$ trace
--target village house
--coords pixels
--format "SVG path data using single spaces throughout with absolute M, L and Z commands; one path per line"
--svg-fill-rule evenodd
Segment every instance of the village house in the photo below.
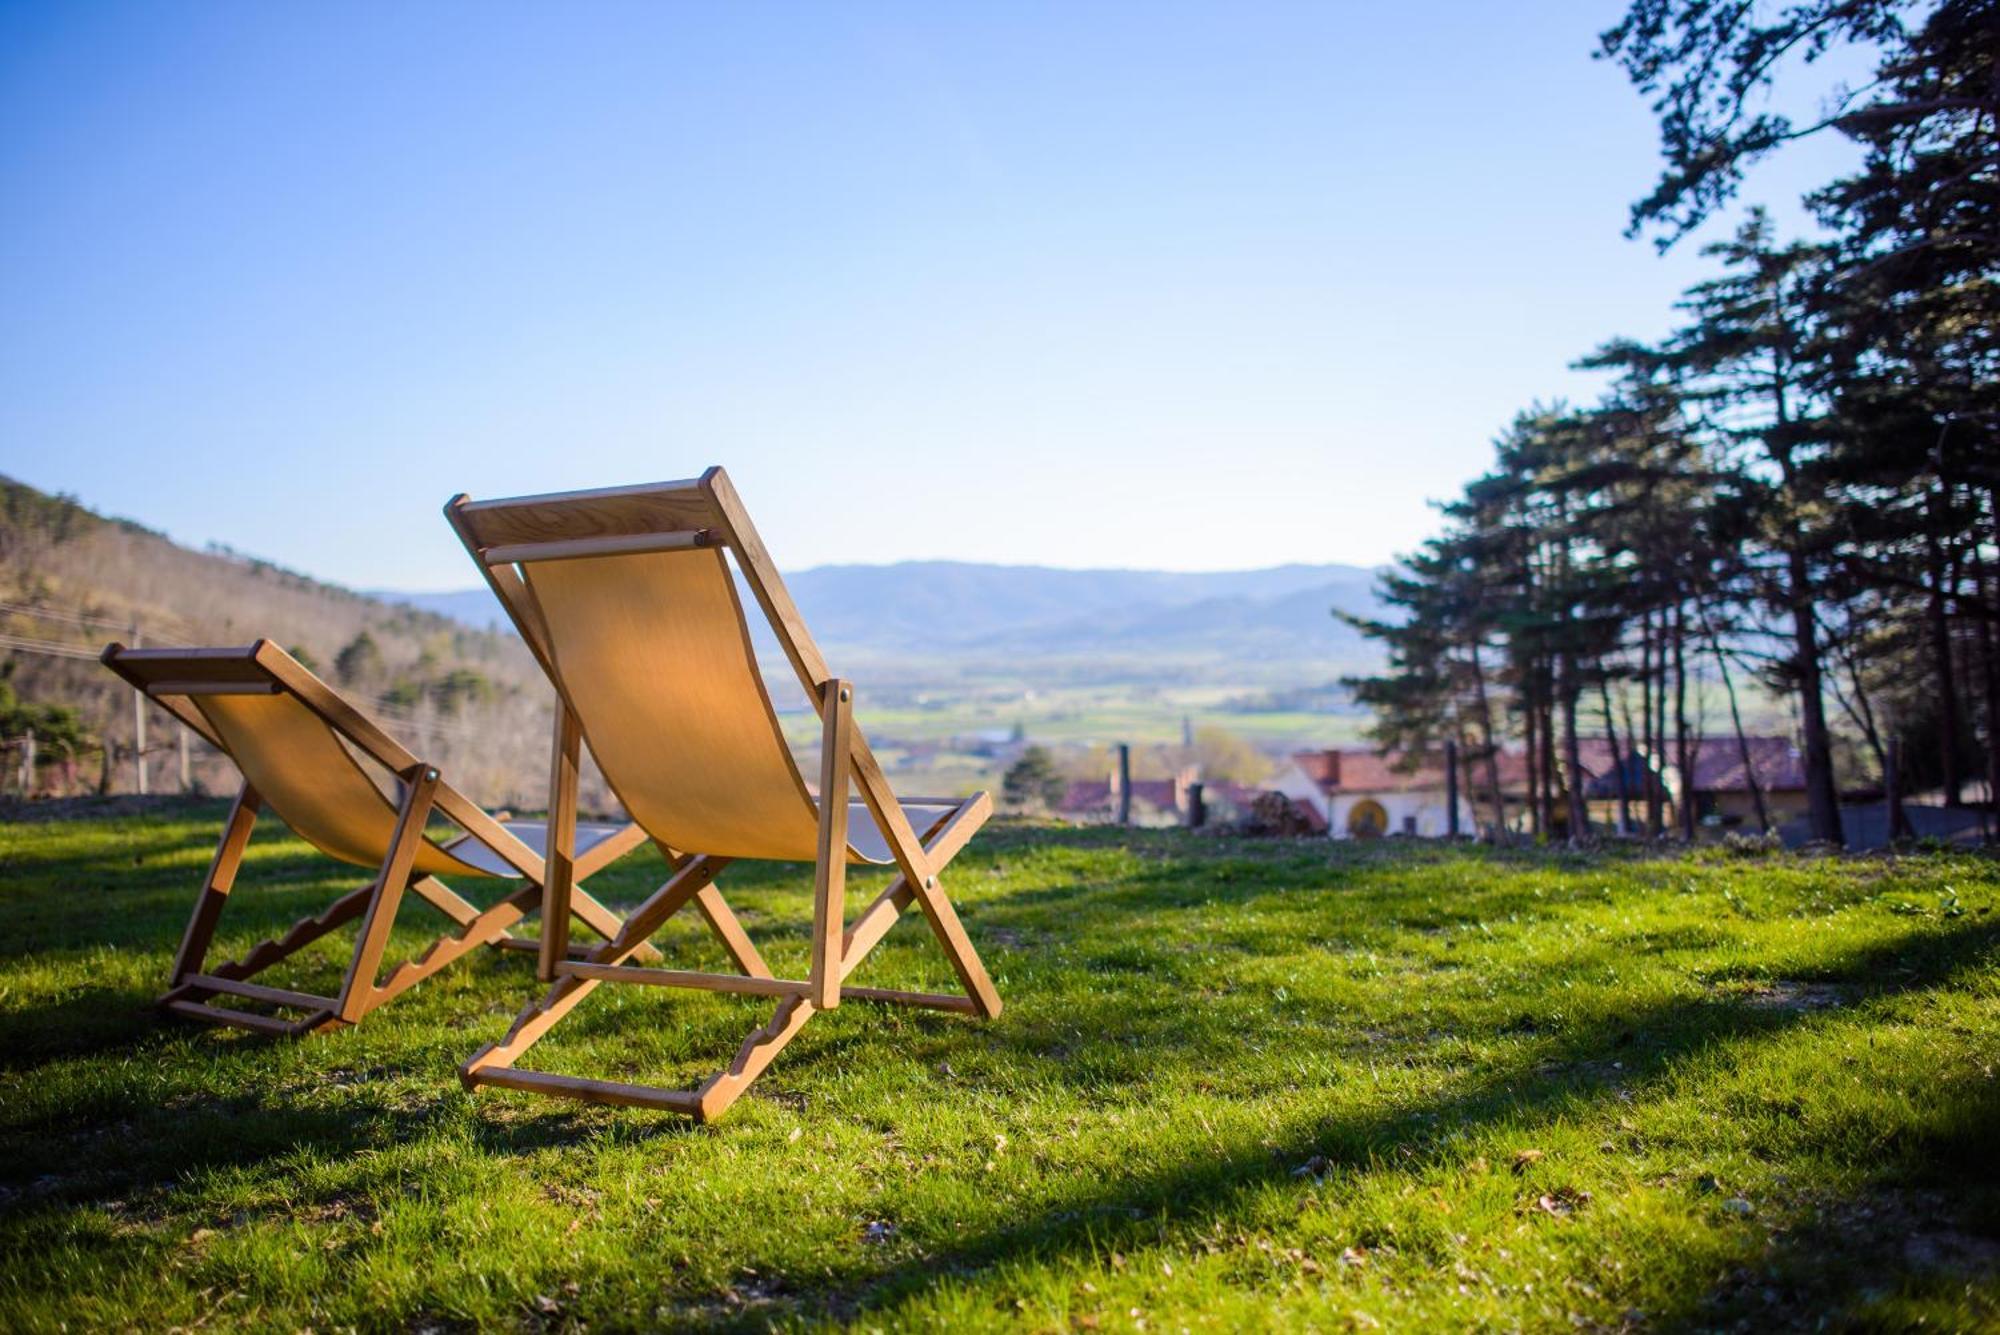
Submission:
M 1747 736 L 1741 748 L 1733 735 L 1703 738 L 1695 745 L 1686 790 L 1690 795 L 1697 821 L 1707 827 L 1756 829 L 1756 801 L 1751 792 L 1752 777 L 1762 798 L 1768 820 L 1773 826 L 1806 813 L 1808 807 L 1802 751 L 1787 738 L 1776 736 Z M 1746 767 L 1742 752 L 1747 748 L 1751 763 Z
M 1616 764 L 1607 739 L 1578 739 L 1587 813 L 1599 833 L 1617 829 L 1621 780 L 1635 830 L 1644 826 L 1648 791 L 1659 793 L 1665 824 L 1674 825 L 1682 792 L 1687 793 L 1700 829 L 1722 832 L 1758 828 L 1753 778 L 1772 827 L 1805 813 L 1806 802 L 1802 756 L 1789 738 L 1751 735 L 1740 744 L 1733 734 L 1692 741 L 1690 772 L 1684 781 L 1673 764 L 1660 765 L 1628 746 L 1620 749 Z M 1443 758 L 1427 759 L 1405 772 L 1400 752 L 1381 754 L 1365 747 L 1297 752 L 1270 786 L 1290 799 L 1313 826 L 1336 838 L 1406 835 L 1435 838 L 1451 832 Z M 1526 756 L 1515 748 L 1495 756 L 1509 829 L 1525 830 L 1529 823 Z M 1471 835 L 1493 822 L 1484 761 L 1463 765 L 1459 787 L 1459 833 Z M 1559 796 L 1554 815 L 1559 828 L 1565 813 Z
M 1133 779 L 1130 786 L 1130 818 L 1133 825 L 1164 826 L 1184 824 L 1189 806 L 1189 787 L 1195 780 L 1197 772 L 1194 766 L 1185 766 L 1170 778 L 1157 780 Z M 1084 823 L 1098 823 L 1116 820 L 1120 805 L 1120 777 L 1115 766 L 1105 779 L 1071 781 L 1056 809 L 1058 815 Z
M 1131 780 L 1131 823 L 1137 826 L 1160 826 L 1195 824 L 1195 793 L 1200 792 L 1202 823 L 1234 820 L 1248 813 L 1253 802 L 1268 787 L 1224 781 L 1200 782 L 1198 766 L 1186 765 L 1166 780 Z M 1080 823 L 1103 823 L 1117 820 L 1120 791 L 1119 777 L 1115 766 L 1104 780 L 1071 780 L 1056 808 L 1056 814 Z
M 1401 753 L 1392 751 L 1384 755 L 1367 748 L 1344 748 L 1295 753 L 1269 786 L 1284 795 L 1334 838 L 1370 838 L 1391 835 L 1442 837 L 1452 832 L 1443 761 L 1426 759 L 1404 772 Z M 1476 832 L 1475 816 L 1466 792 L 1460 791 L 1457 830 L 1464 835 Z

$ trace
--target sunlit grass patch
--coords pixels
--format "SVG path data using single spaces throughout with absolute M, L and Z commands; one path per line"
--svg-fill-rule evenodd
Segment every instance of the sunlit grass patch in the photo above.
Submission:
M 169 805 L 113 819 L 0 826 L 0 1328 L 742 1326 L 1088 1329 L 1801 1325 L 1835 1321 L 1965 1328 L 2000 1322 L 2000 912 L 2000 870 L 1987 858 L 1937 853 L 1898 861 L 1239 842 L 1179 833 L 992 827 L 954 864 L 947 883 L 1008 1004 L 997 1023 L 853 1004 L 816 1020 L 720 1124 L 459 1089 L 455 1066 L 536 992 L 526 958 L 483 951 L 344 1032 L 292 1045 L 162 1022 L 151 1011 L 221 808 Z M 720 1064 L 768 1010 L 747 999 L 605 987 L 535 1052 L 538 1066 L 646 1081 L 690 1080 Z M 294 840 L 260 833 L 218 948 L 241 950 L 358 882 Z M 807 869 L 737 865 L 720 882 L 778 968 L 802 965 L 810 909 Z M 951 975 L 913 914 L 856 981 L 944 989 Z M 596 882 L 605 899 L 629 907 L 659 879 L 658 861 L 638 854 Z M 660 938 L 687 967 L 719 967 L 722 956 L 692 922 Z M 343 956 L 329 941 L 295 975 L 324 984 Z M 437 925 L 410 910 L 396 948 L 412 952 Z

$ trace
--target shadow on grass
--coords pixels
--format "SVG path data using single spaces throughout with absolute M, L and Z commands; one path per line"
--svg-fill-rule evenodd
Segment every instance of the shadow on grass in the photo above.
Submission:
M 981 1234 L 954 1236 L 922 1260 L 888 1267 L 863 1279 L 861 1293 L 797 1294 L 798 1305 L 810 1315 L 829 1316 L 890 1308 L 954 1275 L 969 1275 L 1004 1263 L 1097 1254 L 1156 1240 L 1162 1227 L 1194 1228 L 1227 1218 L 1248 1196 L 1270 1185 L 1291 1182 L 1298 1166 L 1316 1158 L 1334 1167 L 1360 1171 L 1391 1158 L 1418 1165 L 1459 1132 L 1503 1121 L 1544 1121 L 1622 1092 L 1634 1097 L 1671 1079 L 1680 1066 L 1717 1045 L 1772 1040 L 1800 1025 L 1811 1013 L 1706 999 L 1681 1001 L 1631 1015 L 1621 1032 L 1575 1037 L 1450 1098 L 1358 1121 L 1322 1121 L 1272 1146 L 1262 1141 L 1241 1141 L 1220 1155 L 1144 1169 L 1050 1204 L 1037 1213 Z M 1815 975 L 1854 988 L 1856 1003 L 1948 985 L 1970 971 L 1987 968 L 2000 944 L 2000 923 L 1983 923 L 1943 933 L 1916 932 L 1846 957 Z M 1897 1159 L 1971 1165 L 1970 1180 L 2000 1185 L 2000 1167 L 1988 1153 L 2000 1126 L 2000 1090 L 1980 1109 L 1979 1126 L 1933 1144 L 1896 1145 Z M 1741 1295 L 1741 1276 L 1726 1279 L 1710 1292 L 1688 1295 L 1684 1310 L 1660 1315 L 1671 1324 L 1701 1320 L 1762 1301 L 1761 1288 Z M 1810 1263 L 1826 1231 L 1808 1230 L 1784 1242 L 1763 1262 L 1775 1271 Z M 1893 1259 L 1874 1258 L 1868 1288 L 1892 1288 L 1915 1273 Z M 1623 1064 L 1614 1081 L 1608 1073 L 1613 1060 Z

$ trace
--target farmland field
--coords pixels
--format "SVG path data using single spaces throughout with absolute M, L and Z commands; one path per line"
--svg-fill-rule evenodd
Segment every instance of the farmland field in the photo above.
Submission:
M 459 1088 L 452 1071 L 535 991 L 524 958 L 484 951 L 346 1031 L 290 1045 L 167 1022 L 149 1012 L 223 809 L 215 802 L 69 806 L 65 820 L 13 812 L 0 834 L 0 1329 L 764 1328 L 1130 1330 L 1780 1327 L 1993 1328 L 2000 1302 L 2000 863 L 1967 853 L 1850 860 L 1711 847 L 1694 854 L 1236 841 L 1190 833 L 998 825 L 976 840 L 945 879 L 1008 1004 L 994 1023 L 850 1004 L 816 1021 L 717 1125 Z M 688 1082 L 720 1063 L 767 1011 L 752 999 L 604 988 L 535 1053 L 539 1067 L 652 1082 Z M 218 946 L 233 954 L 320 905 L 356 879 L 281 832 L 256 839 Z M 808 868 L 737 864 L 720 882 L 779 970 L 801 965 L 812 894 Z M 946 988 L 950 974 L 916 919 L 901 925 L 856 981 Z M 613 904 L 632 905 L 659 879 L 659 859 L 640 853 L 593 883 Z M 328 940 L 273 983 L 332 988 L 342 956 Z M 676 923 L 661 943 L 699 969 L 723 960 L 696 926 Z M 438 926 L 411 908 L 395 944 L 407 952 Z

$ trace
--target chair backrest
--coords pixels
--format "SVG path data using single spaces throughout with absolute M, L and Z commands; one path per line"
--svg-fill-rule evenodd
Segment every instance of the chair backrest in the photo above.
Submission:
M 607 782 L 636 821 L 657 840 L 675 849 L 736 857 L 811 861 L 817 852 L 817 807 L 786 742 L 754 656 L 748 625 L 723 548 L 732 548 L 778 639 L 809 688 L 828 674 L 797 613 L 719 468 L 697 480 L 490 501 L 453 498 L 446 513 L 576 718 Z M 849 848 L 852 860 L 875 860 Z
M 261 640 L 251 646 L 227 649 L 131 649 L 111 644 L 101 661 L 230 756 L 263 803 L 302 838 L 335 859 L 372 869 L 384 860 L 393 835 L 398 813 L 341 740 L 343 734 L 394 772 L 418 762 L 276 644 Z M 416 855 L 415 870 L 422 875 L 491 875 L 425 840 Z

